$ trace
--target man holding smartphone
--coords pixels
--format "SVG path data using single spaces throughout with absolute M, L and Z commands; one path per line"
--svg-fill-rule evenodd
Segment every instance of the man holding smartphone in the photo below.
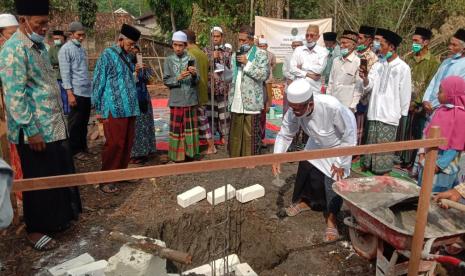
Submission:
M 195 63 L 195 58 L 190 55 L 186 52 L 187 44 L 187 35 L 181 31 L 173 33 L 172 40 L 172 46 L 174 54 L 168 56 L 164 63 L 163 78 L 164 83 L 170 90 L 169 102 L 170 112 L 169 149 L 168 155 L 172 162 L 181 162 L 194 159 L 199 153 L 199 142 L 198 119 L 197 115 L 198 95 L 197 89 L 200 78 Z

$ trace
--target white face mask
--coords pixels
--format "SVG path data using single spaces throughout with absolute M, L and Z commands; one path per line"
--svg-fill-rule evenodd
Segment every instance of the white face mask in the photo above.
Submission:
M 310 42 L 307 42 L 306 45 L 308 48 L 313 48 L 316 44 L 316 42 L 314 41 Z

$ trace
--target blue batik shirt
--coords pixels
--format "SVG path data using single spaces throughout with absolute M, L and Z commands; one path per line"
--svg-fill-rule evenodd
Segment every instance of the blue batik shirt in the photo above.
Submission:
M 110 114 L 114 118 L 126 118 L 140 115 L 140 112 L 138 103 L 136 86 L 133 67 L 130 64 L 130 58 L 119 46 L 115 45 L 104 50 L 97 61 L 94 72 L 92 97 L 92 101 L 97 113 L 104 118 L 108 118 Z M 128 63 L 123 61 L 124 58 Z
M 67 131 L 65 123 L 61 98 L 61 93 L 57 83 L 56 76 L 50 62 L 49 56 L 44 44 L 38 44 L 34 43 L 24 34 L 19 29 L 4 45 L 0 53 L 0 78 L 2 79 L 5 96 L 5 103 L 8 120 L 8 137 L 11 142 L 16 144 L 19 143 L 19 135 L 21 130 L 23 131 L 26 144 L 28 137 L 34 136 L 40 134 L 46 143 L 67 139 Z

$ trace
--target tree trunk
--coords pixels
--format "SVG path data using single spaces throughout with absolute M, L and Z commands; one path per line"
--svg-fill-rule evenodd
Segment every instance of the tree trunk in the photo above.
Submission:
M 174 13 L 173 8 L 170 4 L 170 20 L 171 18 L 172 31 L 175 32 L 176 30 L 176 25 Z

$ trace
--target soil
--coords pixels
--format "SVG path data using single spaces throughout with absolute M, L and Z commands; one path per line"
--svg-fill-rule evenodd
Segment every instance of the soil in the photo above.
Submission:
M 270 167 L 262 167 L 165 177 L 154 179 L 143 179 L 133 183 L 119 183 L 120 193 L 116 195 L 105 195 L 92 186 L 81 186 L 81 194 L 84 210 L 78 223 L 68 230 L 55 236 L 60 245 L 58 249 L 48 252 L 37 252 L 26 242 L 24 228 L 22 224 L 11 227 L 0 236 L 0 260 L 1 264 L 0 275 L 48 275 L 47 269 L 65 261 L 87 252 L 97 260 L 106 259 L 117 253 L 122 244 L 109 240 L 109 232 L 116 230 L 128 234 L 147 236 L 165 241 L 168 247 L 190 253 L 193 257 L 193 265 L 185 266 L 168 262 L 169 272 L 180 272 L 208 262 L 226 254 L 236 253 L 242 262 L 247 262 L 258 274 L 267 276 L 298 275 L 375 275 L 374 263 L 369 262 L 355 254 L 349 242 L 345 229 L 341 227 L 343 240 L 328 244 L 323 243 L 324 221 L 321 213 L 310 211 L 292 218 L 281 217 L 283 207 L 287 206 L 290 200 L 297 167 L 297 163 L 283 165 L 282 171 L 286 184 L 279 189 L 271 184 L 273 179 Z M 184 209 L 177 204 L 176 195 L 198 185 L 203 186 L 209 191 L 229 183 L 238 189 L 257 183 L 263 185 L 266 190 L 266 196 L 243 205 L 234 200 L 212 207 L 206 200 Z M 103 140 L 90 141 L 91 152 L 95 152 L 87 160 L 75 162 L 78 172 L 97 171 L 100 167 L 100 156 Z M 203 157 L 205 159 L 227 158 L 225 148 L 220 146 L 217 154 Z M 145 165 L 161 164 L 166 157 L 162 151 Z

